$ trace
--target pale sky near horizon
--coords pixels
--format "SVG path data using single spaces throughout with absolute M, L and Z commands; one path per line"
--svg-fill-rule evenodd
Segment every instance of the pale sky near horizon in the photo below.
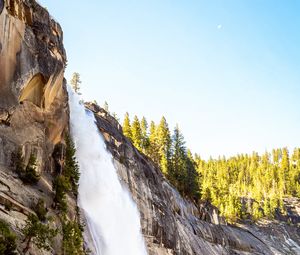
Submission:
M 68 55 L 67 80 L 75 70 L 81 74 L 83 97 L 88 100 L 95 100 L 101 105 L 107 100 L 111 110 L 123 119 L 125 111 L 129 112 L 132 118 L 136 115 L 158 122 L 163 114 L 167 118 L 171 131 L 177 122 L 184 135 L 188 147 L 203 157 L 223 155 L 229 156 L 238 153 L 250 153 L 254 150 L 261 152 L 277 147 L 287 146 L 292 148 L 300 145 L 300 1 L 294 0 L 283 1 L 277 0 L 213 0 L 209 1 L 184 0 L 142 0 L 76 1 L 39 0 L 62 26 L 64 33 L 64 44 Z

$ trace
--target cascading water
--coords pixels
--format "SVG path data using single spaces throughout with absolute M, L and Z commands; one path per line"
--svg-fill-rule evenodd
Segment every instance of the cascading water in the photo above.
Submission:
M 145 255 L 147 254 L 140 228 L 140 220 L 138 210 L 128 191 L 122 187 L 115 169 L 112 162 L 112 156 L 107 152 L 105 143 L 97 128 L 93 114 L 89 112 L 79 103 L 79 97 L 68 87 L 69 95 L 70 115 L 71 133 L 77 149 L 76 154 L 80 169 L 79 194 L 79 205 L 83 211 L 87 220 L 87 223 L 93 239 L 97 255 Z

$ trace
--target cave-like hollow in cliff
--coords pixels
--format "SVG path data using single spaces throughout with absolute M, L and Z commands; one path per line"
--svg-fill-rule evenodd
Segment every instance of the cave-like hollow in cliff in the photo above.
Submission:
M 42 74 L 38 73 L 39 74 L 34 75 L 24 87 L 21 92 L 19 99 L 20 102 L 25 101 L 29 101 L 39 107 L 44 107 L 44 96 L 43 98 L 44 92 L 44 88 L 48 81 Z

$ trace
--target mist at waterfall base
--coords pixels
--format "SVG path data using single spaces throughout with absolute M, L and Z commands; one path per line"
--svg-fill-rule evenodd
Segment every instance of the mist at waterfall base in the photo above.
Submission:
M 141 232 L 139 212 L 130 194 L 126 189 L 122 187 L 115 168 L 113 164 L 111 154 L 106 150 L 106 146 L 102 137 L 95 123 L 94 115 L 79 103 L 79 99 L 72 89 L 68 88 L 69 95 L 70 117 L 71 132 L 76 148 L 76 157 L 78 161 L 80 169 L 79 194 L 78 201 L 81 208 L 87 221 L 87 226 L 91 234 L 97 255 L 147 255 L 144 241 Z

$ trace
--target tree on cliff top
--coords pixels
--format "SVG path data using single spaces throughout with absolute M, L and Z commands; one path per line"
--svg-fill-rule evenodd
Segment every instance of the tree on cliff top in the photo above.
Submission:
M 123 127 L 122 125 L 124 135 L 131 140 L 132 140 L 132 136 L 131 127 L 130 120 L 128 112 L 126 112 L 125 117 L 123 123 Z
M 107 102 L 108 101 L 105 101 L 103 107 L 104 110 L 108 113 L 109 113 L 109 106 Z
M 142 132 L 140 124 L 140 122 L 137 116 L 134 116 L 134 119 L 131 126 L 132 138 L 133 143 L 138 150 L 142 150 Z
M 168 175 L 169 166 L 170 158 L 171 140 L 170 131 L 166 120 L 165 117 L 162 117 L 156 131 L 158 151 L 160 160 L 159 159 L 160 163 L 161 169 L 164 174 Z
M 75 93 L 80 94 L 79 89 L 80 91 L 80 86 L 81 82 L 80 78 L 80 74 L 76 72 L 74 72 L 72 76 L 72 78 L 70 82 L 75 92 Z

